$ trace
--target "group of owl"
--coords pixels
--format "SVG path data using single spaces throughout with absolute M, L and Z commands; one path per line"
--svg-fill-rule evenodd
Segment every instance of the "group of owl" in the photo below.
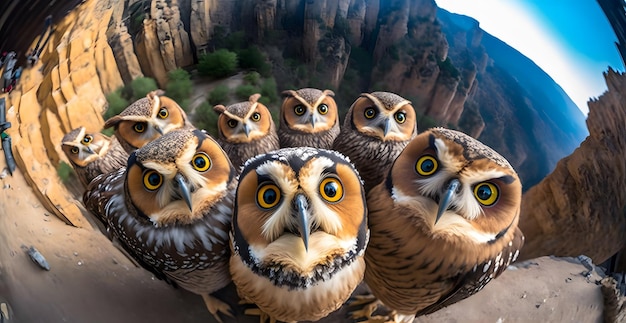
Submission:
M 333 91 L 306 88 L 284 92 L 277 130 L 268 108 L 258 101 L 260 94 L 253 95 L 245 102 L 213 108 L 218 114 L 218 139 L 193 126 L 179 105 L 160 91 L 150 93 L 104 123 L 116 130 L 112 137 L 75 128 L 63 138 L 62 147 L 86 189 L 82 202 L 135 260 L 158 277 L 202 296 L 209 311 L 221 322 L 221 315 L 233 315 L 232 309 L 214 293 L 233 281 L 243 302 L 255 304 L 263 317 L 287 322 L 320 319 L 341 307 L 364 279 L 372 294 L 352 301 L 362 309 L 352 312 L 353 317 L 373 319 L 376 306 L 382 302 L 390 311 L 386 318 L 410 323 L 415 316 L 430 313 L 474 294 L 515 260 L 524 238 L 517 227 L 521 196 L 520 178 L 506 160 L 493 150 L 459 131 L 433 127 L 418 134 L 415 110 L 409 101 L 391 92 L 363 93 L 353 102 L 341 126 Z

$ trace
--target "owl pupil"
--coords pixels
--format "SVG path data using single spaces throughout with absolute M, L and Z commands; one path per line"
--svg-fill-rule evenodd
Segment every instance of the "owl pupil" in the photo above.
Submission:
M 203 158 L 199 157 L 194 160 L 194 164 L 199 168 L 204 168 L 206 166 L 206 162 Z
M 434 168 L 435 166 L 432 160 L 425 160 L 421 165 L 421 170 L 426 173 L 427 173 L 431 172 Z
M 329 197 L 335 197 L 337 194 L 337 187 L 338 189 L 337 183 L 332 182 L 330 183 L 325 184 L 324 189 L 324 193 Z
M 160 176 L 158 174 L 154 173 L 153 173 L 149 175 L 148 180 L 149 183 L 154 186 L 158 185 L 160 182 Z
M 272 204 L 276 201 L 277 197 L 276 191 L 275 191 L 271 189 L 267 189 L 263 194 L 263 198 L 264 202 L 271 205 Z
M 483 185 L 479 187 L 476 193 L 479 199 L 483 200 L 487 200 L 491 197 L 492 193 L 492 191 L 487 185 Z

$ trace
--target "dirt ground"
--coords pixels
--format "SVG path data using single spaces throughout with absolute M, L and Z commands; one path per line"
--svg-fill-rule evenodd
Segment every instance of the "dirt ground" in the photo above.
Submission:
M 141 268 L 136 267 L 96 228 L 76 228 L 67 225 L 43 208 L 18 170 L 14 175 L 0 178 L 0 303 L 8 304 L 10 318 L 2 323 L 25 322 L 214 322 L 213 318 L 206 310 L 200 297 L 180 289 L 173 288 Z M 596 272 L 587 277 L 582 275 L 587 269 L 575 259 L 557 259 L 543 257 L 508 270 L 479 293 L 461 302 L 428 316 L 417 318 L 416 322 L 601 322 L 603 305 L 599 287 L 595 282 L 601 278 Z M 234 319 L 226 319 L 225 322 L 258 322 L 256 318 L 243 315 L 237 304 L 236 293 L 232 285 L 219 292 L 219 297 L 231 304 L 239 315 Z M 37 248 L 51 266 L 48 272 L 31 261 L 24 249 L 31 246 Z M 350 322 L 346 317 L 347 309 L 343 308 L 322 321 L 327 322 Z M 4 169 L 4 158 L 0 158 L 0 169 Z

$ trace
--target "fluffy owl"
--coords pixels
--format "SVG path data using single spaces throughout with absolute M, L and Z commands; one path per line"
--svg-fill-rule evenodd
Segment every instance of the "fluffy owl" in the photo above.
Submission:
M 245 164 L 237 190 L 231 235 L 232 256 L 230 262 L 231 275 L 241 298 L 255 304 L 271 318 L 286 322 L 306 320 L 318 320 L 340 307 L 361 281 L 365 267 L 363 256 L 368 237 L 366 218 L 367 210 L 361 181 L 357 172 L 345 157 L 334 151 L 304 147 L 300 148 L 287 148 L 254 157 Z
M 339 117 L 336 103 L 333 97 L 335 93 L 330 90 L 326 90 L 322 91 L 314 88 L 304 88 L 296 91 L 290 90 L 281 93 L 285 97 L 281 107 L 280 116 L 280 126 L 278 132 L 281 148 L 290 147 L 302 147 L 306 146 L 310 147 L 326 149 L 331 149 L 334 141 L 340 131 Z
M 175 101 L 170 98 L 163 95 L 163 91 L 158 90 L 148 93 L 146 97 L 138 100 L 133 103 L 117 115 L 110 118 L 105 122 L 104 129 L 114 127 L 116 136 L 124 149 L 130 154 L 135 150 L 154 140 L 164 134 L 176 129 L 194 129 L 194 126 L 189 122 L 185 112 Z
M 106 174 L 125 166 L 128 159 L 128 153 L 123 149 L 115 136 L 109 137 L 100 133 L 87 133 L 85 127 L 79 127 L 66 134 L 62 139 L 62 149 L 73 167 L 77 176 L 85 188 L 96 177 L 101 174 Z
M 518 176 L 506 159 L 480 142 L 460 132 L 441 128 L 433 128 L 415 137 L 395 161 L 384 182 L 373 188 L 367 195 L 371 236 L 366 252 L 366 264 L 365 281 L 374 295 L 396 314 L 395 322 L 412 322 L 415 316 L 430 313 L 468 297 L 482 289 L 488 282 L 499 276 L 518 255 L 523 243 L 523 236 L 517 225 L 519 220 L 522 187 Z
M 228 233 L 230 229 L 235 191 L 237 183 L 235 170 L 225 153 L 215 141 L 200 130 L 175 130 L 147 144 L 130 155 L 127 168 L 96 178 L 90 185 L 83 198 L 85 206 L 104 222 L 113 235 L 138 262 L 161 278 L 202 296 L 210 312 L 220 321 L 218 311 L 230 315 L 230 307 L 210 294 L 226 286 L 231 280 L 228 267 L 230 252 Z
M 239 170 L 242 165 L 250 158 L 259 154 L 265 153 L 279 148 L 279 143 L 274 123 L 272 119 L 271 114 L 267 107 L 258 101 L 260 94 L 255 94 L 250 96 L 248 102 L 242 102 L 230 105 L 226 107 L 222 105 L 215 105 L 214 110 L 219 114 L 218 123 L 218 142 L 226 152 L 234 166 Z
M 357 100 L 353 103 L 346 115 L 341 132 L 332 145 L 334 149 L 348 156 L 362 176 L 366 192 L 382 181 L 385 174 L 395 159 L 409 142 L 417 133 L 417 123 L 414 109 L 409 101 L 393 93 L 387 92 L 362 93 Z

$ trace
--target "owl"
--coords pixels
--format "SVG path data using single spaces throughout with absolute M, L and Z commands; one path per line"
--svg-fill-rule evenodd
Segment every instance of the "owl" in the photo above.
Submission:
M 163 91 L 158 90 L 148 93 L 146 97 L 138 100 L 133 103 L 117 115 L 110 118 L 105 122 L 104 129 L 114 127 L 116 136 L 124 149 L 130 154 L 135 150 L 142 147 L 149 142 L 154 140 L 164 134 L 176 129 L 194 129 L 194 127 L 189 121 L 183 109 L 172 99 L 163 95 Z
M 441 128 L 432 128 L 413 139 L 396 159 L 383 182 L 372 189 L 367 195 L 371 235 L 365 256 L 366 262 L 365 281 L 374 295 L 396 314 L 395 322 L 412 322 L 415 316 L 430 313 L 468 297 L 482 289 L 488 282 L 499 276 L 518 255 L 524 239 L 518 227 L 522 188 L 519 177 L 506 159 L 480 142 L 460 132 Z
M 232 163 L 238 170 L 250 158 L 279 148 L 279 143 L 274 123 L 272 119 L 271 114 L 267 107 L 258 101 L 260 94 L 252 94 L 247 102 L 242 102 L 230 105 L 226 107 L 222 105 L 215 105 L 214 110 L 219 114 L 218 123 L 218 142 L 227 153 Z
M 85 127 L 79 127 L 66 134 L 62 139 L 62 149 L 65 154 L 72 165 L 82 185 L 86 188 L 95 177 L 101 174 L 106 174 L 125 166 L 128 159 L 128 153 L 123 149 L 115 136 L 109 137 L 100 133 L 87 133 Z
M 333 91 L 329 90 L 322 91 L 314 88 L 304 88 L 296 91 L 290 90 L 282 92 L 284 99 L 280 113 L 280 126 L 278 132 L 281 148 L 290 147 L 301 147 L 305 146 L 324 149 L 331 149 L 335 138 L 339 135 L 340 127 L 338 111 Z
M 210 294 L 224 287 L 231 282 L 228 266 L 230 251 L 228 233 L 230 229 L 235 191 L 237 183 L 235 170 L 225 153 L 213 139 L 200 130 L 174 130 L 147 144 L 130 155 L 127 167 L 104 176 L 97 177 L 89 186 L 83 197 L 84 205 L 103 222 L 129 253 L 143 266 L 159 277 L 202 296 L 209 311 L 220 321 L 218 312 L 230 315 L 230 307 Z
M 368 232 L 366 219 L 367 209 L 360 177 L 348 160 L 338 152 L 308 147 L 282 149 L 255 157 L 247 161 L 240 176 L 240 183 L 237 189 L 231 236 L 232 255 L 230 262 L 231 274 L 239 295 L 242 299 L 255 304 L 272 319 L 288 322 L 306 320 L 318 320 L 341 306 L 361 281 L 365 267 L 363 256 L 367 244 Z
M 338 151 L 349 157 L 363 178 L 366 192 L 382 181 L 391 164 L 413 137 L 417 136 L 417 123 L 414 109 L 409 101 L 393 93 L 387 92 L 374 92 L 372 93 L 363 93 L 352 105 L 346 115 L 341 132 L 333 144 L 333 149 Z

